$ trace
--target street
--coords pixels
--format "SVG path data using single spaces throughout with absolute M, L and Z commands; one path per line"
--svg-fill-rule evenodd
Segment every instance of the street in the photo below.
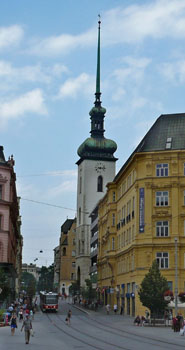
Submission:
M 150 350 L 179 349 L 184 348 L 185 344 L 185 337 L 181 336 L 177 333 L 174 333 L 170 327 L 137 327 L 133 325 L 133 319 L 127 316 L 115 315 L 112 313 L 107 316 L 104 309 L 97 312 L 91 311 L 84 312 L 64 301 L 60 301 L 60 305 L 58 314 L 52 313 L 43 314 L 42 312 L 38 311 L 33 322 L 34 336 L 30 340 L 30 344 L 25 345 L 24 338 L 24 332 L 20 333 L 21 324 L 20 322 L 14 336 L 10 336 L 10 327 L 4 327 L 0 328 L 0 350 L 7 350 L 11 349 L 20 350 L 25 349 L 26 346 L 31 349 L 40 350 L 47 350 L 51 349 L 58 350 L 70 350 L 79 349 L 90 350 L 94 349 L 101 350 L 116 350 L 120 349 L 127 350 L 144 350 L 150 348 Z M 65 318 L 70 307 L 72 314 L 71 325 L 66 325 Z

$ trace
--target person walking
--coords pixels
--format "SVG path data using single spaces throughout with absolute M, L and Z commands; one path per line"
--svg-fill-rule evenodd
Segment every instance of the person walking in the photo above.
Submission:
M 117 308 L 118 310 L 117 304 L 114 304 L 114 312 L 116 315 L 117 312 Z
M 15 329 L 17 328 L 17 318 L 15 313 L 13 313 L 10 320 L 11 332 L 12 337 L 15 333 Z
M 67 324 L 70 325 L 71 323 L 70 319 L 71 319 L 72 314 L 71 310 L 69 310 L 67 316 Z
M 110 305 L 108 303 L 106 306 L 107 315 L 109 315 L 110 309 Z
M 23 324 L 21 330 L 22 331 L 24 327 L 25 335 L 25 343 L 28 344 L 29 344 L 30 338 L 30 333 L 32 332 L 29 332 L 33 329 L 32 327 L 32 323 L 29 317 L 29 314 L 26 314 L 25 319 L 23 322 Z

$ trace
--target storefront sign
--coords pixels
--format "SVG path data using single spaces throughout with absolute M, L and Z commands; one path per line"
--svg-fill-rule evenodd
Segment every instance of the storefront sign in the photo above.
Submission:
M 140 188 L 139 191 L 139 232 L 142 233 L 144 232 L 144 208 L 145 210 L 144 205 L 144 188 Z

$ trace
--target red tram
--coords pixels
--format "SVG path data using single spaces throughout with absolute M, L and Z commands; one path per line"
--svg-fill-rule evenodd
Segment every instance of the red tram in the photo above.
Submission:
M 58 295 L 57 293 L 49 292 L 49 293 L 41 291 L 40 294 L 40 307 L 43 312 L 52 311 L 58 312 Z

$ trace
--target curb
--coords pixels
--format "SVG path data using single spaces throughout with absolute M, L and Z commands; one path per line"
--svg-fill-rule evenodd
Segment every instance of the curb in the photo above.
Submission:
M 72 304 L 68 302 L 68 304 L 73 306 L 75 308 L 87 314 L 88 315 L 89 315 L 91 314 L 87 311 L 79 307 L 74 304 Z

